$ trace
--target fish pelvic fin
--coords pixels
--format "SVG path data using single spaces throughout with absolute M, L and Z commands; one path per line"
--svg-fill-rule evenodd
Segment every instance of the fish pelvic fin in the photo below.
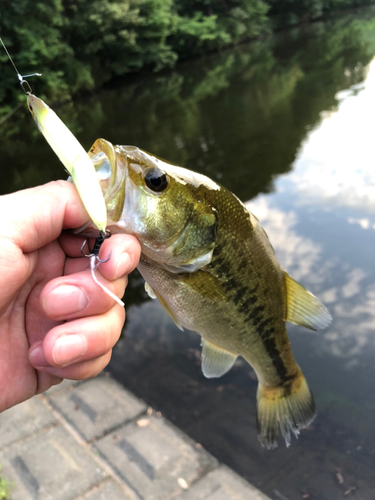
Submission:
M 237 355 L 231 353 L 214 345 L 202 338 L 202 372 L 206 378 L 215 378 L 219 377 L 223 375 L 230 370 L 237 358 Z
M 321 330 L 325 328 L 330 324 L 332 317 L 324 305 L 310 292 L 304 287 L 292 278 L 284 270 L 284 276 L 287 293 L 287 306 L 286 321 L 302 326 L 312 330 Z
M 309 425 L 313 420 L 315 416 L 315 403 L 304 376 L 300 369 L 298 373 L 292 381 L 279 387 L 268 387 L 259 383 L 257 394 L 257 424 L 258 434 L 261 444 L 268 449 L 273 449 L 278 446 L 279 428 L 288 448 L 291 443 L 291 437 L 293 433 L 297 439 L 301 429 Z
M 147 282 L 145 282 L 144 287 L 146 292 L 151 299 L 155 299 L 157 298 L 155 293 L 151 287 Z

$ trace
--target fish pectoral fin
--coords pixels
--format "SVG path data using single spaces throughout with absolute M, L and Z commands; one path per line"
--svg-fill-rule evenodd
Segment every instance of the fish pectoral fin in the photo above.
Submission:
M 146 281 L 144 287 L 146 292 L 151 299 L 155 299 L 157 298 L 156 295 L 150 285 L 149 285 Z
M 310 292 L 304 287 L 292 278 L 284 271 L 284 275 L 287 293 L 287 308 L 286 321 L 303 326 L 312 330 L 320 330 L 325 328 L 330 324 L 332 317 L 324 305 Z
M 180 330 L 183 331 L 183 328 L 180 322 L 176 316 L 167 303 L 161 295 L 156 292 L 152 290 L 152 291 L 163 307 Z
M 162 263 L 161 266 L 168 271 L 176 274 L 185 273 L 193 273 L 211 262 L 212 258 L 213 250 L 210 251 L 203 255 L 187 263 L 175 265 L 166 263 Z
M 237 357 L 237 356 L 225 350 L 218 347 L 207 341 L 202 338 L 202 371 L 205 377 L 210 378 L 216 378 L 221 376 L 231 369 Z
M 182 274 L 178 276 L 177 280 L 187 286 L 199 294 L 204 298 L 210 299 L 214 301 L 226 301 L 227 297 L 225 289 L 218 279 L 203 270 L 199 270 L 194 273 L 190 274 Z

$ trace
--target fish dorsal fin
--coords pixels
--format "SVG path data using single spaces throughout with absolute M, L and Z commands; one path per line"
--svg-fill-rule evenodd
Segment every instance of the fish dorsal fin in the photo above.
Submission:
M 214 378 L 219 377 L 226 373 L 233 365 L 237 357 L 237 356 L 212 344 L 206 340 L 202 339 L 202 371 L 206 378 Z
M 159 301 L 163 307 L 180 330 L 183 331 L 183 328 L 180 322 L 165 300 L 164 299 L 160 294 L 151 289 L 150 285 L 147 284 L 148 288 L 152 290 L 152 292 Z M 145 290 L 148 292 L 148 289 Z
M 284 271 L 284 275 L 287 294 L 287 310 L 286 321 L 303 326 L 312 330 L 320 330 L 325 328 L 330 324 L 332 317 L 324 305 L 310 292 L 304 287 L 292 278 Z

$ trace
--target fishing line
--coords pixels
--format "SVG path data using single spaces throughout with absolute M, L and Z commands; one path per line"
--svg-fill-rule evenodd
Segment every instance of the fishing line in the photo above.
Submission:
M 100 282 L 96 276 L 95 271 L 98 267 L 100 263 L 96 263 L 96 259 L 93 255 L 90 259 L 90 266 L 92 277 L 96 284 L 100 286 L 105 292 L 107 294 L 112 298 L 120 305 L 123 307 L 125 306 L 124 302 L 120 299 L 112 292 Z
M 31 87 L 27 81 L 26 82 L 25 78 L 33 76 L 41 76 L 43 75 L 39 73 L 35 73 L 22 76 L 19 72 L 3 41 L 1 37 L 0 36 L 0 41 L 8 57 L 16 72 L 19 81 L 21 86 L 25 93 L 26 94 L 32 93 L 32 91 Z
M 0 36 L 0 40 L 8 57 L 14 68 L 17 74 L 17 76 L 21 76 L 20 75 L 16 66 L 5 45 L 1 37 Z
M 101 246 L 105 239 L 111 238 L 111 233 L 108 229 L 105 232 L 101 231 L 95 241 L 94 246 L 90 254 L 84 254 L 83 250 L 88 240 L 85 240 L 81 248 L 81 254 L 85 257 L 90 258 L 90 266 L 92 277 L 96 284 L 100 286 L 105 292 L 119 304 L 124 307 L 125 303 L 120 299 L 99 281 L 95 273 L 96 270 L 100 264 L 108 261 L 111 256 L 111 252 L 107 258 L 108 259 L 103 260 L 99 258 L 99 253 Z

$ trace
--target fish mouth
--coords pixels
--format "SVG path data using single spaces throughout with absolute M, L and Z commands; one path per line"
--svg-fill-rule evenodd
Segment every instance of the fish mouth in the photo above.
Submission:
M 116 154 L 114 146 L 110 142 L 100 138 L 95 141 L 88 154 L 95 168 L 98 180 L 99 180 L 104 197 L 108 199 L 115 189 L 117 168 L 116 163 Z
M 107 217 L 109 222 L 116 222 L 120 219 L 123 209 L 125 201 L 125 186 L 127 175 L 127 159 L 122 153 L 109 142 L 101 138 L 95 141 L 88 154 L 94 166 L 103 194 L 107 209 Z

